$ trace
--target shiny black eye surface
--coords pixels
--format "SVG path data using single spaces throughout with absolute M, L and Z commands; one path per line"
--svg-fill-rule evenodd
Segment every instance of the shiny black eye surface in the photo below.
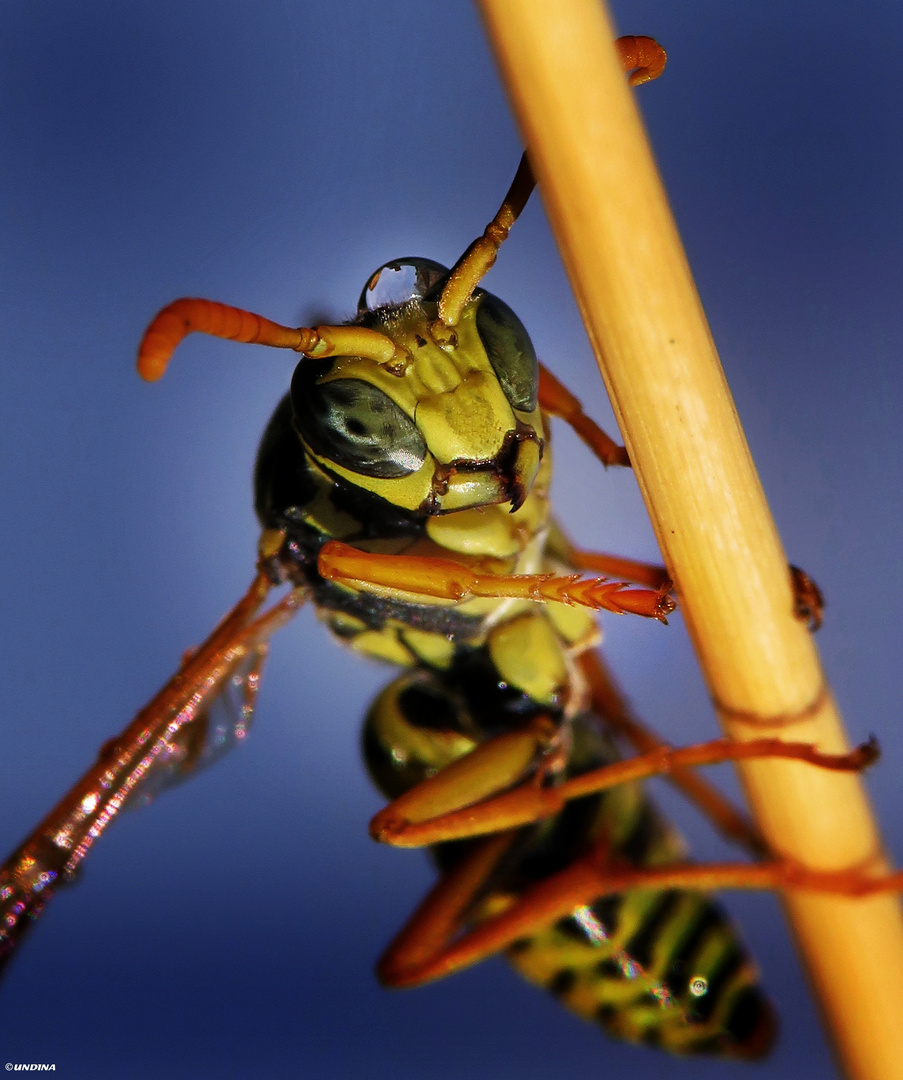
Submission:
M 316 380 L 332 366 L 333 360 L 324 363 L 303 361 L 296 367 L 291 386 L 291 400 L 297 429 L 313 452 L 343 467 L 366 476 L 382 479 L 397 478 L 417 471 L 425 459 L 427 446 L 412 420 L 380 389 L 358 378 L 346 378 L 320 384 Z
M 525 328 L 515 313 L 501 300 L 489 293 L 482 293 L 476 315 L 476 326 L 492 367 L 507 398 L 513 407 L 519 410 L 529 412 L 536 408 L 538 389 L 538 361 L 534 348 Z
M 448 269 L 433 260 L 409 257 L 384 264 L 371 277 L 363 289 L 358 304 L 358 315 L 388 307 L 399 306 L 413 299 L 426 297 L 439 281 L 448 274 Z

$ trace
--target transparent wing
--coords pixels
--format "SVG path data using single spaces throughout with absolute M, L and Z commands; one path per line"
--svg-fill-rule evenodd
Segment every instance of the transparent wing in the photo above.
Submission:
M 291 618 L 305 598 L 304 589 L 296 589 L 262 615 L 256 615 L 272 587 L 264 575 L 257 576 L 246 594 L 200 647 L 186 657 L 178 672 L 119 735 L 102 746 L 97 761 L 0 868 L 0 967 L 4 964 L 29 926 L 34 922 L 58 887 L 72 878 L 85 855 L 121 809 L 148 802 L 154 795 L 191 775 L 224 754 L 247 734 L 257 693 L 260 672 L 271 635 Z
M 147 805 L 160 793 L 187 780 L 217 761 L 243 741 L 252 726 L 261 673 L 268 650 L 267 644 L 263 643 L 248 651 L 223 681 L 180 727 L 176 733 L 162 741 L 160 750 L 135 787 L 128 802 L 128 807 Z M 193 703 L 187 703 L 186 710 L 192 710 Z

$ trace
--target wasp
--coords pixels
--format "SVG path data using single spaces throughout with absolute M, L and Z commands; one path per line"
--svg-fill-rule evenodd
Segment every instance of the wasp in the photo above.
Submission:
M 389 948 L 378 969 L 384 982 L 397 986 L 425 983 L 497 952 L 573 1010 L 619 1037 L 679 1052 L 753 1057 L 766 1051 L 775 1025 L 752 961 L 726 917 L 706 892 L 706 868 L 687 864 L 680 840 L 638 786 L 644 776 L 670 771 L 726 832 L 758 851 L 762 844 L 746 821 L 687 770 L 695 765 L 755 754 L 795 757 L 821 767 L 860 769 L 873 755 L 869 749 L 834 758 L 793 743 L 711 744 L 672 751 L 635 723 L 595 654 L 597 609 L 664 621 L 675 605 L 662 570 L 574 549 L 551 515 L 550 417 L 564 419 L 607 466 L 628 465 L 626 453 L 585 416 L 579 402 L 538 361 L 523 322 L 503 301 L 479 287 L 534 186 L 526 158 L 496 216 L 451 270 L 423 258 L 384 263 L 366 282 L 353 323 L 293 329 L 209 300 L 178 300 L 156 316 L 142 343 L 138 368 L 147 379 L 159 378 L 183 336 L 192 331 L 294 350 L 303 358 L 263 437 L 256 470 L 255 503 L 262 527 L 256 575 L 246 595 L 124 732 L 102 747 L 97 762 L 0 869 L 3 950 L 8 954 L 121 809 L 192 773 L 244 734 L 253 712 L 269 638 L 307 601 L 350 648 L 406 669 L 376 700 L 365 724 L 366 763 L 391 802 L 370 825 L 375 839 L 399 846 L 430 846 L 441 869 L 438 884 Z M 635 83 L 658 74 L 664 57 L 648 39 L 624 39 L 620 47 Z M 640 754 L 620 761 L 615 736 L 631 741 Z M 263 606 L 277 585 L 289 591 L 269 609 Z

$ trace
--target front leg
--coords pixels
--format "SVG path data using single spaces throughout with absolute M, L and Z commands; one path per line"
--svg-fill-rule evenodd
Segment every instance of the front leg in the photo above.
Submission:
M 564 420 L 605 467 L 630 465 L 627 449 L 616 442 L 586 415 L 579 399 L 540 363 L 539 402 L 544 412 Z M 672 587 L 665 567 L 631 560 L 608 554 L 579 550 L 565 541 L 568 550 L 567 561 L 576 568 L 594 571 L 653 588 Z M 816 582 L 803 570 L 791 564 L 789 570 L 794 600 L 793 610 L 796 618 L 806 623 L 813 632 L 821 627 L 824 607 L 824 598 Z
M 579 575 L 557 576 L 550 574 L 524 575 L 499 575 L 476 571 L 452 560 L 419 556 L 387 555 L 364 552 L 336 541 L 330 541 L 321 548 L 318 560 L 318 572 L 325 579 L 365 589 L 375 587 L 409 595 L 417 599 L 429 598 L 459 602 L 475 597 L 522 599 L 541 603 L 551 601 L 621 614 L 631 613 L 664 621 L 675 605 L 664 589 L 631 589 L 624 582 L 601 579 L 581 579 Z

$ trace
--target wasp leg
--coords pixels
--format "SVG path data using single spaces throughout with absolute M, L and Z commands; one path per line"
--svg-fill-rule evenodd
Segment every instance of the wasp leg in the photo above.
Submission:
M 572 569 L 594 571 L 608 577 L 647 587 L 663 593 L 672 591 L 673 584 L 664 566 L 626 558 L 612 554 L 589 551 L 577 548 L 557 523 L 553 521 L 547 548 L 549 554 Z
M 563 801 L 602 791 L 622 783 L 670 773 L 675 769 L 740 760 L 775 758 L 801 761 L 828 770 L 860 772 L 877 760 L 879 753 L 877 742 L 871 740 L 846 753 L 832 754 L 819 751 L 810 743 L 787 742 L 775 737 L 762 738 L 740 742 L 724 737 L 675 749 L 664 744 L 646 753 L 590 771 L 566 781 L 556 789 Z
M 576 569 L 592 571 L 656 589 L 670 591 L 673 587 L 664 566 L 632 560 L 606 553 L 597 553 L 576 548 L 559 533 L 554 542 L 565 561 Z M 791 564 L 789 568 L 794 600 L 794 614 L 797 619 L 807 623 L 810 630 L 816 632 L 823 623 L 824 598 L 819 586 L 804 570 Z
M 464 924 L 466 914 L 488 882 L 499 862 L 507 853 L 517 835 L 517 829 L 492 836 L 481 843 L 453 869 L 442 876 L 389 946 L 377 965 L 377 974 L 382 984 L 393 987 L 414 986 L 449 973 L 454 969 L 433 971 Z
M 565 540 L 560 546 L 566 561 L 576 569 L 593 571 L 659 590 L 671 591 L 674 587 L 664 566 L 632 560 L 611 554 L 592 552 L 576 548 Z M 789 568 L 794 600 L 793 613 L 796 618 L 808 624 L 810 631 L 815 632 L 821 627 L 823 621 L 824 601 L 823 595 L 818 585 L 805 571 L 791 564 Z
M 503 912 L 493 915 L 453 941 L 455 905 L 471 886 L 471 896 L 479 891 L 474 881 L 482 848 L 472 856 L 474 866 L 457 867 L 437 885 L 387 952 L 378 969 L 381 978 L 394 986 L 414 986 L 452 974 L 497 953 L 541 931 L 584 906 L 607 896 L 633 889 L 745 889 L 768 890 L 798 889 L 856 898 L 903 889 L 903 872 L 874 876 L 873 868 L 856 867 L 834 871 L 817 871 L 783 859 L 759 863 L 689 864 L 682 863 L 653 867 L 635 867 L 612 862 L 606 843 L 561 871 L 531 886 Z M 493 853 L 487 840 L 485 860 Z M 405 947 L 412 939 L 416 947 L 406 951 Z M 454 878 L 460 871 L 464 886 Z
M 631 86 L 637 86 L 657 78 L 663 73 L 667 59 L 666 51 L 653 38 L 646 36 L 622 36 L 614 42 L 625 71 L 631 71 L 629 82 Z
M 660 592 L 669 592 L 672 588 L 672 583 L 664 566 L 633 560 L 610 554 L 587 551 L 576 548 L 558 525 L 554 524 L 549 538 L 548 551 L 567 566 L 579 570 L 595 571 L 609 577 L 648 587 Z
M 439 301 L 438 319 L 433 328 L 434 335 L 439 339 L 447 335 L 457 324 L 463 310 L 478 284 L 495 263 L 499 249 L 507 237 L 510 229 L 523 210 L 535 185 L 535 180 L 525 152 L 513 181 L 498 211 L 481 236 L 471 244 L 452 269 Z M 665 68 L 666 52 L 650 37 L 622 37 L 615 42 L 624 69 L 631 72 L 630 85 L 635 86 L 658 77 Z
M 589 684 L 593 708 L 602 717 L 609 728 L 622 736 L 641 754 L 659 749 L 665 745 L 660 739 L 634 716 L 598 651 L 590 650 L 582 654 L 578 661 Z M 666 778 L 701 810 L 725 837 L 744 846 L 754 854 L 763 856 L 768 850 L 763 837 L 754 824 L 742 810 L 736 807 L 715 787 L 693 770 L 678 767 L 671 770 Z
M 539 403 L 544 412 L 564 420 L 605 467 L 631 465 L 626 448 L 619 445 L 585 414 L 581 402 L 543 365 L 539 365 Z M 672 587 L 665 568 L 607 554 L 578 550 L 561 537 L 568 562 L 578 569 L 589 570 L 654 588 Z M 789 569 L 794 598 L 794 615 L 814 632 L 819 629 L 823 622 L 824 598 L 819 586 L 804 570 L 791 564 Z
M 550 815 L 562 806 L 553 789 L 539 787 L 538 781 L 555 759 L 557 725 L 546 715 L 541 714 L 520 730 L 496 735 L 419 783 L 389 804 L 372 819 L 369 833 L 378 841 L 401 847 L 419 847 L 443 841 L 496 832 Z M 497 795 L 516 784 L 520 785 L 502 795 Z
M 665 590 L 631 589 L 626 583 L 598 578 L 581 579 L 579 575 L 557 576 L 550 574 L 528 575 L 499 575 L 478 572 L 452 560 L 419 556 L 387 555 L 363 552 L 337 541 L 329 541 L 319 552 L 318 570 L 323 578 L 354 586 L 379 587 L 421 598 L 427 597 L 458 602 L 474 597 L 513 598 L 542 602 L 553 601 L 621 614 L 631 613 L 664 621 L 675 605 Z
M 821 627 L 823 621 L 824 597 L 818 585 L 804 570 L 791 564 L 789 568 L 794 597 L 794 614 L 799 620 L 807 623 L 810 631 L 815 632 Z
M 314 357 L 324 357 L 338 353 L 366 357 L 391 367 L 405 362 L 407 354 L 386 335 L 374 330 L 353 326 L 328 326 L 289 328 L 253 313 L 218 302 L 196 298 L 183 298 L 173 302 L 159 312 L 147 329 L 139 347 L 138 358 L 138 373 L 148 381 L 156 381 L 162 377 L 177 346 L 191 332 L 201 332 L 223 339 L 289 349 Z
M 453 839 L 462 839 L 535 823 L 561 812 L 568 801 L 604 791 L 622 784 L 697 766 L 740 760 L 774 758 L 796 760 L 830 770 L 859 772 L 877 759 L 878 749 L 874 742 L 865 743 L 845 754 L 826 754 L 807 743 L 793 743 L 774 738 L 764 738 L 741 742 L 721 738 L 680 748 L 663 744 L 646 753 L 597 768 L 567 780 L 555 787 L 543 787 L 533 778 L 517 787 L 471 805 L 435 816 L 424 813 L 411 820 L 404 817 L 409 803 L 419 809 L 428 806 L 428 789 L 445 770 L 414 788 L 408 794 L 384 809 L 371 823 L 371 833 L 376 839 L 401 847 L 417 847 Z M 481 750 L 492 746 L 492 740 L 447 768 L 465 776 L 469 761 Z M 464 795 L 462 784 L 457 790 Z
M 671 592 L 673 585 L 665 569 L 662 565 L 628 559 L 608 553 L 595 552 L 578 549 L 572 549 L 571 561 L 576 569 L 594 571 L 609 577 L 613 577 L 661 591 Z
M 626 448 L 618 444 L 600 428 L 584 411 L 581 403 L 549 370 L 543 363 L 539 364 L 539 404 L 545 412 L 564 420 L 576 433 L 605 467 L 616 465 L 629 467 L 630 463 Z

